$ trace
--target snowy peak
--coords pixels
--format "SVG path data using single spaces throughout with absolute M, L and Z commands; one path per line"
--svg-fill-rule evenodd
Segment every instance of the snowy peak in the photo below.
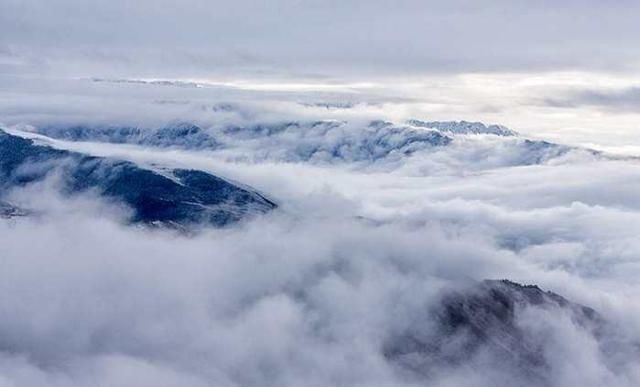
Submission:
M 488 134 L 502 136 L 514 136 L 518 135 L 517 132 L 511 130 L 504 126 L 492 124 L 490 126 L 480 122 L 456 121 L 424 121 L 413 119 L 407 121 L 407 124 L 416 127 L 435 129 L 448 134 Z

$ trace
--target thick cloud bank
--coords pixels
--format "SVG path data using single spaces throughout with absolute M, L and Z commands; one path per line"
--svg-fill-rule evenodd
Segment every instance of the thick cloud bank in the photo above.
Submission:
M 118 209 L 89 193 L 65 197 L 51 181 L 14 190 L 4 198 L 8 214 L 26 207 L 32 214 L 0 217 L 0 386 L 320 386 L 335 385 L 430 386 L 567 385 L 627 387 L 639 385 L 640 310 L 636 301 L 639 297 L 640 165 L 636 160 L 614 159 L 592 152 L 499 134 L 456 134 L 404 124 L 373 123 L 366 116 L 356 124 L 290 125 L 275 133 L 241 129 L 239 133 L 225 133 L 210 125 L 203 128 L 220 147 L 165 146 L 161 144 L 101 142 L 42 139 L 56 147 L 103 157 L 116 157 L 146 165 L 200 170 L 254 187 L 278 201 L 279 208 L 245 223 L 186 236 L 165 229 L 151 230 L 123 224 Z M 479 280 L 505 278 L 551 290 L 569 299 L 547 303 L 525 302 L 508 308 L 508 325 L 491 325 L 485 332 L 458 330 L 437 345 L 443 352 L 419 349 L 407 352 L 406 340 L 424 344 L 443 327 L 440 309 L 453 293 L 466 295 L 456 300 L 474 328 L 504 309 L 496 308 L 474 313 L 485 291 L 477 288 Z M 503 332 L 520 337 L 537 368 L 504 359 Z M 324 147 L 346 143 L 345 158 L 294 157 L 297 145 Z M 593 329 L 574 315 L 579 306 L 564 308 L 569 301 L 592 308 L 605 321 L 606 329 Z M 400 147 L 401 152 L 383 152 L 381 157 L 355 157 L 371 138 Z M 406 149 L 405 139 L 426 134 L 450 140 Z M 491 332 L 490 341 L 476 339 Z M 403 357 L 392 356 L 402 348 Z

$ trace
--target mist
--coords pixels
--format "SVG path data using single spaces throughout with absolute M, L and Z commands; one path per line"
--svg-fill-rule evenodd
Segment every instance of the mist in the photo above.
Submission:
M 109 386 L 128 385 L 206 386 L 367 384 L 382 385 L 420 385 L 426 381 L 404 373 L 383 354 L 385 343 L 416 320 L 424 328 L 433 323 L 428 310 L 439 301 L 442 291 L 490 278 L 533 283 L 597 310 L 616 328 L 616 355 L 608 359 L 595 338 L 555 310 L 523 312 L 520 324 L 533 333 L 554 338 L 541 344 L 550 365 L 548 385 L 560 386 L 569 384 L 631 386 L 640 381 L 633 346 L 640 338 L 640 311 L 634 303 L 640 292 L 637 285 L 640 219 L 636 197 L 640 182 L 640 167 L 636 160 L 607 159 L 578 150 L 536 165 L 487 164 L 484 152 L 505 153 L 513 140 L 479 136 L 461 137 L 448 147 L 423 151 L 403 161 L 381 159 L 378 166 L 259 160 L 240 161 L 223 153 L 48 140 L 56 146 L 101 156 L 124 157 L 137 163 L 197 168 L 248 184 L 277 199 L 280 209 L 254 220 L 222 229 L 209 229 L 192 236 L 126 225 L 122 211 L 89 194 L 65 198 L 55 191 L 55 182 L 12 191 L 10 200 L 37 211 L 40 216 L 2 220 L 1 321 L 2 381 L 5 385 L 56 386 L 100 384 Z M 427 381 L 431 385 L 458 385 L 469 379 L 476 385 L 491 385 L 501 380 L 526 385 L 528 380 L 489 356 L 463 365 L 442 368 Z

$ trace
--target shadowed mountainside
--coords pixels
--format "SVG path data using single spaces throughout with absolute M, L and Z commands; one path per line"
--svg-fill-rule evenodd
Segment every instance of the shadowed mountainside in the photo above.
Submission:
M 240 220 L 245 217 L 274 209 L 277 205 L 257 192 L 238 186 L 218 177 L 201 171 L 181 169 L 156 171 L 142 167 L 128 161 L 90 156 L 37 144 L 32 141 L 0 131 L 0 192 L 5 192 L 13 188 L 25 186 L 55 176 L 62 192 L 71 195 L 86 192 L 94 192 L 106 199 L 129 206 L 133 211 L 131 222 L 182 227 L 200 224 L 223 226 Z
M 555 293 L 542 290 L 536 285 L 523 285 L 506 280 L 486 280 L 472 287 L 446 291 L 436 305 L 428 311 L 429 316 L 435 316 L 432 320 L 412 321 L 399 333 L 387 341 L 384 350 L 385 357 L 397 365 L 399 369 L 415 378 L 430 377 L 447 368 L 464 366 L 493 368 L 500 367 L 512 371 L 516 378 L 537 385 L 546 385 L 546 375 L 551 366 L 546 356 L 547 342 L 534 332 L 522 321 L 525 311 L 533 312 L 535 319 L 545 312 L 567 317 L 575 328 L 587 332 L 606 347 L 607 324 L 601 315 L 591 308 L 573 303 Z M 633 352 L 638 355 L 637 347 Z

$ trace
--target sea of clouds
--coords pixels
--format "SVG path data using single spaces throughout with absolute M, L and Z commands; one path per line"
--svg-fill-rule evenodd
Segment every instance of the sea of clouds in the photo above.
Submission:
M 426 378 L 406 373 L 384 356 L 384 345 L 409 326 L 434 324 L 428 309 L 439 301 L 442 290 L 490 278 L 535 284 L 595 309 L 615 328 L 614 342 L 623 343 L 605 352 L 594 335 L 575 324 L 560 311 L 524 311 L 517 323 L 540 339 L 548 366 L 546 381 L 549 386 L 635 386 L 640 384 L 638 345 L 640 338 L 640 239 L 640 162 L 575 149 L 530 161 L 523 139 L 481 135 L 453 136 L 452 143 L 370 161 L 352 158 L 340 163 L 287 157 L 287 151 L 301 139 L 292 128 L 288 136 L 252 138 L 221 150 L 147 147 L 143 145 L 64 141 L 39 137 L 40 142 L 85 153 L 126 159 L 145 165 L 201 169 L 257 189 L 278 203 L 279 208 L 267 215 L 223 229 L 206 229 L 192 236 L 124 224 L 127 210 L 89 194 L 63 197 L 52 180 L 12 191 L 6 199 L 34 212 L 33 216 L 0 220 L 0 386 L 418 386 L 464 386 L 527 385 L 528 380 L 496 360 L 480 359 L 444 367 Z M 337 110 L 303 104 L 250 101 L 246 110 L 208 109 L 190 100 L 184 104 L 151 102 L 166 116 L 150 117 L 149 111 L 141 112 L 135 125 L 157 126 L 179 118 L 192 120 L 214 132 L 217 125 L 326 118 L 351 122 L 346 130 L 325 134 L 344 137 L 368 122 L 377 110 L 366 104 Z M 108 125 L 110 106 L 99 110 L 101 98 L 78 97 L 79 105 L 50 103 L 34 114 L 34 99 L 3 108 L 2 120 L 8 129 L 34 138 L 33 128 L 46 123 Z M 114 114 L 113 125 L 131 122 L 137 109 L 132 107 Z M 309 140 L 317 144 L 320 131 Z

